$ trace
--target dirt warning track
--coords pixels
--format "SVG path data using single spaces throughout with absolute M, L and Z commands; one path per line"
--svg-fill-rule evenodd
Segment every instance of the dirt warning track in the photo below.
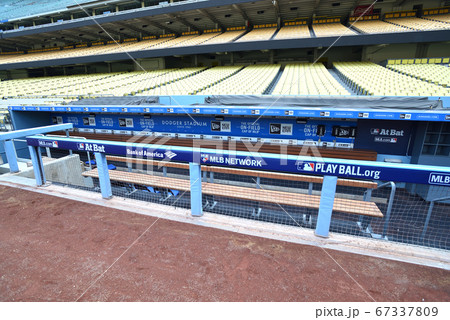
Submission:
M 370 257 L 250 236 L 214 229 L 145 216 L 4 186 L 0 186 L 0 301 L 7 301 L 374 301 L 450 301 L 450 271 Z

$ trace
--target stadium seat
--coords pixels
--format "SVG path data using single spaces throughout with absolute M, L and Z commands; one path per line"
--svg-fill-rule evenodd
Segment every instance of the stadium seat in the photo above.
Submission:
M 226 43 L 234 41 L 236 39 L 242 35 L 247 31 L 245 30 L 239 30 L 237 31 L 229 31 L 219 34 L 216 36 L 207 40 L 202 44 L 208 44 L 206 45 L 213 44 Z
M 357 21 L 352 24 L 352 27 L 362 33 L 371 34 L 381 33 L 385 33 L 406 32 L 411 31 L 411 29 L 404 26 L 394 24 L 383 21 L 377 20 L 372 20 L 370 21 Z
M 387 22 L 414 30 L 426 31 L 429 30 L 439 30 L 450 29 L 450 24 L 438 21 L 413 17 L 409 17 L 405 18 L 386 19 Z
M 339 23 L 330 23 L 328 24 L 313 24 L 312 28 L 316 37 L 323 37 L 340 36 L 354 35 L 358 34 L 354 31 L 350 29 Z
M 450 96 L 450 89 L 433 83 L 426 82 L 404 74 L 399 73 L 371 62 L 335 62 L 334 65 L 344 81 L 361 95 L 392 96 Z
M 232 75 L 242 68 L 242 66 L 225 66 L 223 67 L 215 67 L 195 74 L 189 77 L 186 77 L 174 82 L 167 83 L 158 87 L 138 93 L 137 95 L 187 95 L 194 94 L 207 87 L 215 84 Z
M 274 39 L 276 40 L 285 39 L 306 38 L 310 38 L 311 36 L 309 29 L 307 25 L 298 25 L 294 26 L 286 26 L 281 28 L 275 36 Z
M 254 29 L 235 41 L 236 42 L 257 41 L 261 41 L 270 40 L 274 34 L 276 32 L 277 28 L 257 28 L 259 29 Z
M 314 64 L 310 63 L 297 63 L 293 64 L 287 64 L 279 80 L 272 93 L 274 95 L 351 95 L 328 71 L 322 63 L 318 63 Z
M 450 87 L 450 68 L 442 65 L 436 64 L 421 64 L 405 65 L 388 65 L 387 67 L 392 70 L 432 83 L 441 85 L 445 87 Z
M 260 65 L 251 65 L 244 68 L 230 77 L 203 90 L 198 93 L 203 95 L 216 94 L 263 94 L 268 88 L 276 76 L 280 68 L 279 64 L 269 65 L 264 64 Z
M 441 22 L 448 23 L 450 23 L 450 14 L 443 14 L 441 15 L 435 15 L 423 16 L 422 18 L 424 19 Z

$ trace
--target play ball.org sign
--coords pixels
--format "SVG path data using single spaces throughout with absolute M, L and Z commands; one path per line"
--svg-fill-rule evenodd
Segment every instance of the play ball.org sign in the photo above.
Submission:
M 434 185 L 450 186 L 450 174 L 438 173 L 430 173 L 429 180 L 429 184 Z
M 379 170 L 366 169 L 356 165 L 336 164 L 328 163 L 298 162 L 297 165 L 297 170 L 300 171 L 320 174 L 322 175 L 326 175 L 345 176 L 359 178 L 365 178 L 377 180 L 380 178 L 381 171 Z

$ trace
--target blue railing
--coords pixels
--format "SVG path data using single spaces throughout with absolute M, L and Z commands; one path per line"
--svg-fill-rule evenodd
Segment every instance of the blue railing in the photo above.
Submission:
M 16 151 L 14 144 L 14 139 L 24 138 L 30 135 L 43 134 L 51 132 L 60 131 L 66 131 L 68 137 L 68 130 L 73 128 L 73 124 L 63 124 L 47 126 L 5 132 L 0 132 L 0 141 L 3 145 L 11 172 L 18 172 L 19 170 Z
M 147 160 L 171 161 L 189 163 L 191 212 L 194 217 L 203 215 L 201 165 L 212 165 L 218 167 L 233 167 L 277 172 L 318 175 L 323 177 L 317 221 L 315 232 L 318 236 L 327 237 L 329 232 L 338 178 L 347 178 L 361 180 L 369 180 L 405 182 L 445 187 L 450 187 L 450 168 L 444 167 L 348 160 L 272 154 L 226 150 L 219 150 L 197 147 L 192 148 L 184 147 L 94 140 L 87 140 L 75 138 L 28 136 L 27 140 L 33 164 L 37 185 L 45 184 L 45 176 L 40 151 L 41 147 L 94 153 L 96 160 L 102 197 L 108 199 L 112 197 L 112 193 L 110 177 L 106 155 L 116 155 Z M 395 184 L 387 183 L 392 185 L 383 231 L 384 237 L 395 191 Z

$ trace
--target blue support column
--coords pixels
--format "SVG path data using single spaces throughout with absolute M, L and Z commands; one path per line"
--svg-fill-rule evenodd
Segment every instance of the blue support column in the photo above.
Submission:
M 30 155 L 31 157 L 33 168 L 37 186 L 41 186 L 45 184 L 46 182 L 44 169 L 41 155 L 39 147 L 29 146 L 28 145 Z
M 110 179 L 106 156 L 104 153 L 100 153 L 96 152 L 97 153 L 94 153 L 96 160 L 98 171 L 99 176 L 99 180 L 101 191 L 102 197 L 106 199 L 110 199 L 112 196 L 112 192 Z
M 12 140 L 5 140 L 4 143 L 4 147 L 6 154 L 6 155 L 10 169 L 10 172 L 14 173 L 19 171 L 17 156 L 15 148 L 14 143 Z
M 65 130 L 66 134 L 66 137 L 70 138 L 70 136 L 69 129 L 67 129 Z M 71 150 L 69 150 L 69 154 L 72 155 L 73 155 L 73 151 Z
M 315 233 L 317 236 L 324 237 L 328 237 L 331 220 L 332 212 L 336 190 L 337 181 L 337 177 L 331 176 L 324 176 L 323 184 L 322 187 L 318 218 Z
M 201 167 L 199 163 L 189 163 L 190 175 L 190 183 L 191 205 L 191 216 L 203 216 L 202 199 L 202 186 Z

